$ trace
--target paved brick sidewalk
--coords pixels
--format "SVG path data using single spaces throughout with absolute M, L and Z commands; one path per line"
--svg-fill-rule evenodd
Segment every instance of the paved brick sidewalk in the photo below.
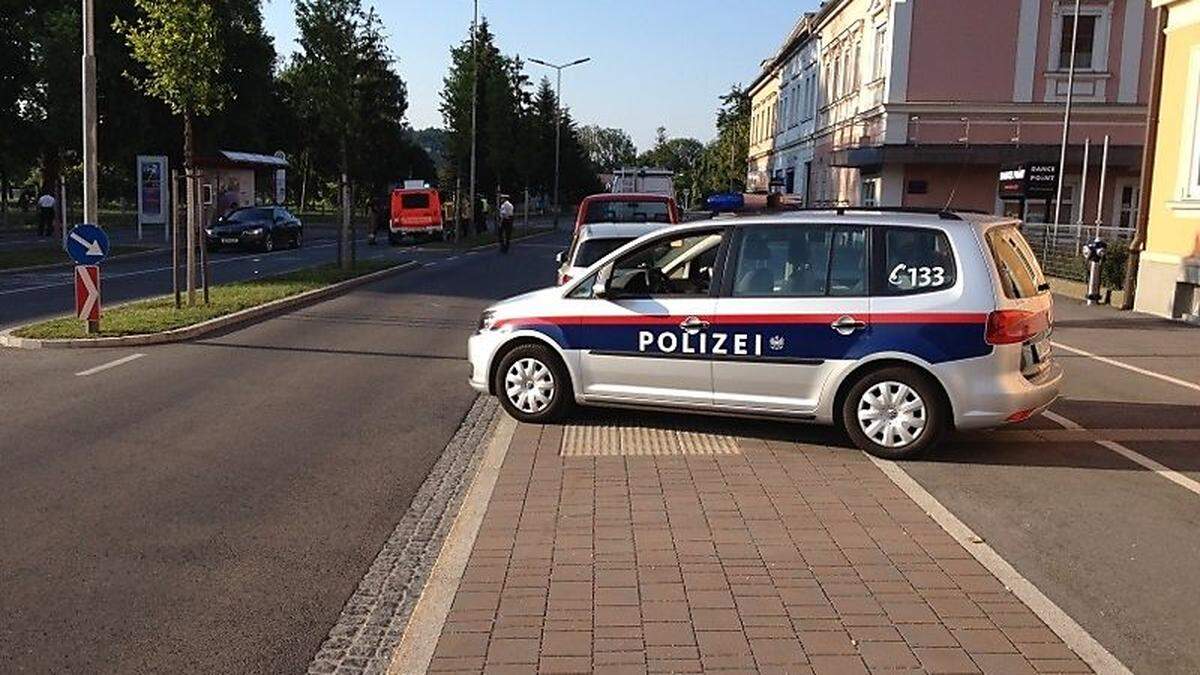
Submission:
M 564 428 L 520 425 L 514 436 L 480 531 L 431 663 L 431 671 L 478 672 L 696 672 L 721 669 L 802 673 L 848 673 L 902 669 L 932 672 L 1089 672 L 1087 666 L 1028 609 L 861 454 L 850 450 L 739 437 L 733 454 L 703 454 L 704 444 L 681 445 L 691 453 L 630 456 L 632 433 L 623 438 L 624 455 L 560 457 Z

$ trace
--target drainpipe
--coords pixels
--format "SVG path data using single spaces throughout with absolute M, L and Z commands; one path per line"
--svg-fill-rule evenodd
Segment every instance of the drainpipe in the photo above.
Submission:
M 1133 309 L 1137 286 L 1140 254 L 1145 248 L 1149 216 L 1153 171 L 1156 153 L 1156 144 L 1160 110 L 1165 48 L 1164 32 L 1167 26 L 1168 9 L 1164 6 L 1157 8 L 1154 55 L 1152 64 L 1150 97 L 1148 108 L 1140 181 L 1139 204 L 1135 235 L 1131 243 L 1126 270 L 1124 297 L 1121 310 Z

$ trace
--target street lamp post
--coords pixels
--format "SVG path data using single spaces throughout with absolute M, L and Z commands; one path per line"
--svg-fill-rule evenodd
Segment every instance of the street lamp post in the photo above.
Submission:
M 476 221 L 477 214 L 475 210 L 476 204 L 476 183 L 477 123 L 478 73 L 477 45 L 478 11 L 478 0 L 474 1 L 474 14 L 471 29 L 472 70 L 471 142 L 469 186 L 468 202 L 471 215 L 470 223 L 472 228 L 479 232 L 479 225 Z M 464 235 L 456 230 L 455 237 L 456 241 Z
M 96 68 L 94 30 L 94 0 L 82 0 L 83 39 L 82 52 L 83 172 L 83 223 L 98 224 L 97 114 L 96 93 Z M 63 229 L 67 227 L 65 209 L 63 219 Z
M 564 64 L 554 64 L 530 57 L 530 62 L 545 66 L 555 70 L 557 78 L 556 90 L 555 167 L 553 202 L 555 214 L 555 226 L 557 230 L 558 217 L 560 209 L 559 199 L 560 183 L 561 122 L 562 118 L 562 98 L 561 93 L 562 71 L 570 67 L 590 61 L 590 57 L 586 57 Z
M 1075 0 L 1072 23 L 1071 44 L 1071 50 L 1068 67 L 1068 81 L 1063 123 L 1062 144 L 1061 142 L 1058 182 L 1056 193 L 1054 224 L 1053 232 L 1057 238 L 1058 227 L 1061 222 L 1061 209 L 1065 175 L 1066 157 L 1069 139 L 1073 101 L 1073 93 L 1076 70 L 1076 59 L 1079 22 L 1081 6 L 1080 0 Z M 1067 214 L 1069 220 L 1071 214 Z

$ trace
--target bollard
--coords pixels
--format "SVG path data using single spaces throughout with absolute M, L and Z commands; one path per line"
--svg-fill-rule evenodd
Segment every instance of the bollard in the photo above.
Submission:
M 1088 274 L 1086 300 L 1086 305 L 1091 306 L 1099 304 L 1101 299 L 1100 289 L 1102 265 L 1106 254 L 1107 244 L 1098 237 L 1082 248 L 1083 257 L 1088 264 Z

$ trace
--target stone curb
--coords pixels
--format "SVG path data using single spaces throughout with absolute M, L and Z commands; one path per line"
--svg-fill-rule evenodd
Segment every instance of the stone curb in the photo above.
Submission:
M 0 331 L 0 347 L 27 349 L 59 349 L 125 347 L 173 343 L 194 339 L 211 333 L 260 321 L 294 309 L 318 303 L 345 293 L 358 287 L 421 267 L 420 263 L 410 261 L 392 267 L 321 288 L 316 289 L 246 309 L 190 326 L 149 334 L 88 339 L 84 338 L 66 339 L 36 339 L 15 337 L 12 333 L 24 327 L 20 326 Z
M 414 610 L 433 574 L 435 563 L 458 516 L 463 500 L 475 479 L 501 413 L 495 397 L 478 396 L 444 449 L 407 509 L 345 605 L 337 621 L 311 661 L 307 671 L 309 675 L 381 674 L 386 672 L 405 633 Z
M 12 274 L 46 270 L 58 268 L 69 269 L 73 268 L 76 264 L 69 262 L 52 263 L 14 268 L 0 269 L 0 275 Z M 122 261 L 141 258 L 170 251 L 169 247 L 160 247 L 147 250 L 113 256 L 105 259 L 105 262 L 116 260 Z

